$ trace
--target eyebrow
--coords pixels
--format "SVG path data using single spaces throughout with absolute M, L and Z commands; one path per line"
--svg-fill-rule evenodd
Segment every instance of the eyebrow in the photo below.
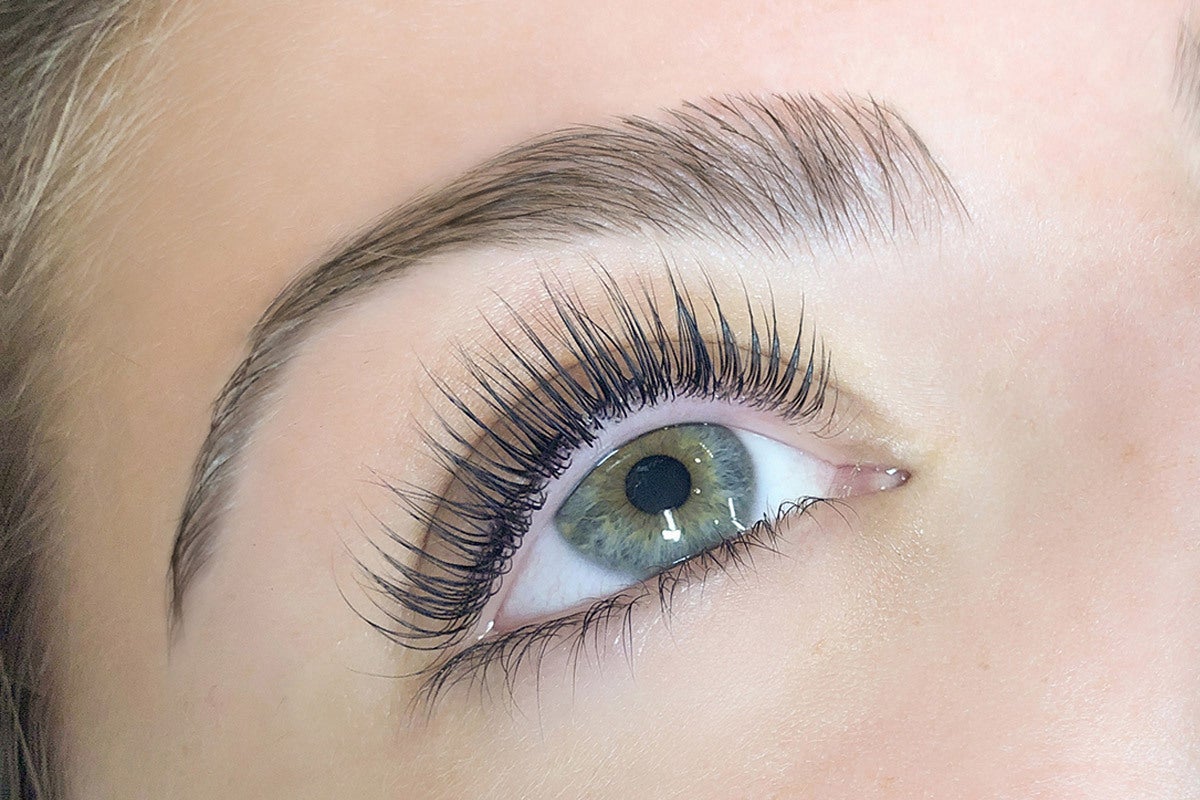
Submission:
M 950 211 L 962 221 L 967 215 L 959 195 L 922 140 L 894 109 L 872 98 L 772 95 L 713 98 L 665 111 L 659 118 L 626 116 L 606 125 L 580 126 L 545 135 L 502 152 L 439 189 L 425 193 L 391 211 L 289 284 L 265 311 L 250 335 L 247 354 L 218 395 L 207 435 L 196 460 L 187 497 L 176 532 L 169 569 L 169 608 L 173 632 L 181 626 L 185 593 L 213 556 L 222 518 L 232 502 L 240 458 L 291 357 L 322 320 L 428 257 L 482 244 L 517 246 L 578 243 L 598 235 L 695 240 L 774 251 L 853 243 L 871 236 L 893 238 L 933 227 Z

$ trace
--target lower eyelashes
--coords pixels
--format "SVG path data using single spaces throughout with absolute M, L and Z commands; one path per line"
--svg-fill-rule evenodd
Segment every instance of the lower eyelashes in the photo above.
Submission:
M 645 282 L 623 286 L 605 272 L 596 273 L 605 301 L 585 305 L 578 295 L 557 285 L 544 286 L 551 315 L 532 322 L 512 312 L 517 335 L 496 334 L 495 346 L 464 353 L 462 366 L 475 385 L 465 393 L 435 381 L 453 410 L 426 439 L 446 475 L 442 492 L 409 486 L 390 487 L 402 507 L 420 525 L 423 541 L 410 541 L 391 531 L 378 546 L 387 569 L 364 568 L 370 584 L 381 592 L 385 622 L 371 624 L 400 645 L 438 653 L 427 670 L 427 701 L 454 684 L 482 684 L 489 670 L 500 669 L 507 685 L 556 645 L 578 643 L 615 619 L 627 619 L 640 599 L 656 593 L 665 611 L 678 585 L 739 560 L 752 547 L 772 547 L 782 522 L 816 502 L 899 486 L 907 475 L 886 465 L 836 464 L 752 429 L 757 425 L 810 436 L 829 431 L 834 407 L 829 358 L 801 322 L 785 336 L 773 307 L 756 308 L 746 293 L 736 315 L 727 312 L 713 286 L 693 295 L 674 274 L 666 273 L 667 291 L 658 296 Z

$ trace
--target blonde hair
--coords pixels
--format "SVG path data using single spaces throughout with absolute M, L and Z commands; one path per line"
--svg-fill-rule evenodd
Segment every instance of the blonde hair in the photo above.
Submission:
M 52 357 L 62 338 L 63 324 L 53 299 L 67 265 L 62 231 L 77 219 L 82 201 L 121 132 L 101 124 L 112 103 L 115 82 L 108 79 L 119 59 L 115 48 L 130 23 L 131 0 L 46 0 L 39 2 L 0 0 L 0 332 L 0 552 L 0 613 L 5 629 L 0 645 L 0 798 L 55 798 L 63 787 L 52 728 L 53 673 L 49 632 L 53 623 L 52 599 L 44 589 L 46 557 L 56 546 L 54 471 L 56 447 L 46 432 L 50 398 L 54 395 Z

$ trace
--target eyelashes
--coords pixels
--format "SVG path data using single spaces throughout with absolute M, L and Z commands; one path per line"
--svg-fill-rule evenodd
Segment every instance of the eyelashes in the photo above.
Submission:
M 666 612 L 679 585 L 702 578 L 713 570 L 743 565 L 753 549 L 773 549 L 779 522 L 807 510 L 815 500 L 791 504 L 746 532 L 582 611 L 467 644 L 545 498 L 547 486 L 566 472 L 576 451 L 594 444 L 607 426 L 648 408 L 684 398 L 732 404 L 760 411 L 819 432 L 827 428 L 836 407 L 828 352 L 801 320 L 784 331 L 772 301 L 758 305 L 743 287 L 737 302 L 728 306 L 710 280 L 694 293 L 669 269 L 658 293 L 645 279 L 623 285 L 602 268 L 595 268 L 596 291 L 586 294 L 546 277 L 540 313 L 525 315 L 506 304 L 506 320 L 491 320 L 492 339 L 488 345 L 458 352 L 459 372 L 469 377 L 465 389 L 435 375 L 430 378 L 449 410 L 422 437 L 442 476 L 441 489 L 384 483 L 393 498 L 425 537 L 415 542 L 388 525 L 375 545 L 376 565 L 359 564 L 380 613 L 366 622 L 391 640 L 407 648 L 437 652 L 424 687 L 429 698 L 456 684 L 481 682 L 485 673 L 497 667 L 509 682 L 524 664 L 565 641 L 575 650 L 583 648 L 590 635 L 620 624 L 627 627 L 635 604 L 655 595 Z
M 642 584 L 594 602 L 582 610 L 545 622 L 523 626 L 501 636 L 487 639 L 454 654 L 430 671 L 417 699 L 430 707 L 446 691 L 461 686 L 486 690 L 489 676 L 498 674 L 509 697 L 515 693 L 515 683 L 525 665 L 530 664 L 536 670 L 546 654 L 564 648 L 571 673 L 590 652 L 599 657 L 614 630 L 622 631 L 621 641 L 628 648 L 634 626 L 633 613 L 643 604 L 656 602 L 664 617 L 669 617 L 676 594 L 681 588 L 700 584 L 713 574 L 742 574 L 752 569 L 755 554 L 776 554 L 782 526 L 820 504 L 834 504 L 836 500 L 808 498 L 781 507 L 773 518 L 758 522 L 739 537 L 723 541 L 714 547 L 653 576 Z

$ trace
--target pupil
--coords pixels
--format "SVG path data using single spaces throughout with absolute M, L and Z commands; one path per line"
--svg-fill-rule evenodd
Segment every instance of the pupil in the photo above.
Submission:
M 645 513 L 654 514 L 680 507 L 688 500 L 692 487 L 691 475 L 685 465 L 675 458 L 662 455 L 653 455 L 641 459 L 631 468 L 626 477 L 625 488 L 627 499 L 634 506 Z

